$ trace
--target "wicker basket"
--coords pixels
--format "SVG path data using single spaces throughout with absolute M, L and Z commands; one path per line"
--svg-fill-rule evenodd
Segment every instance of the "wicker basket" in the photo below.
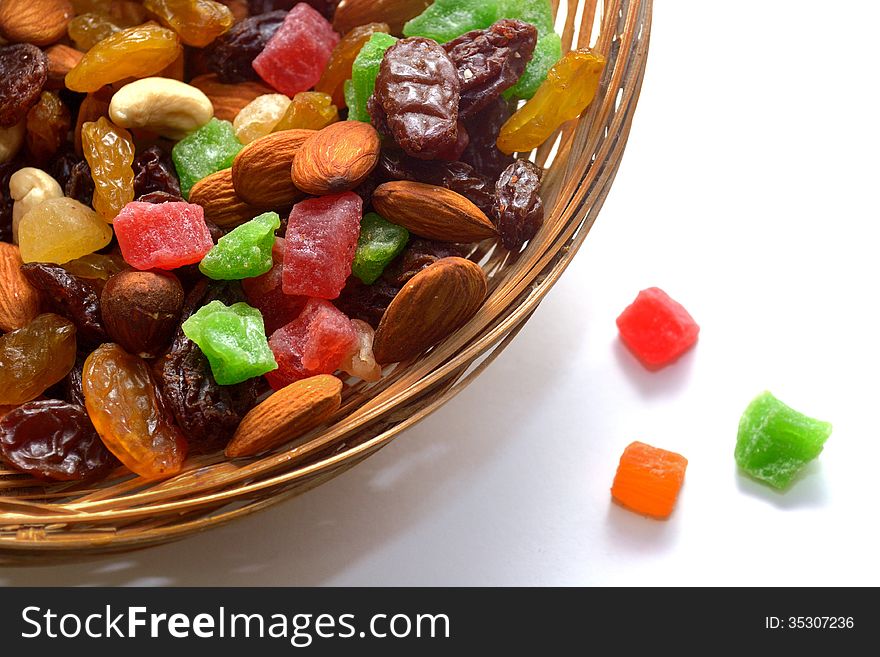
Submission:
M 228 462 L 220 455 L 192 458 L 183 472 L 169 481 L 147 482 L 122 472 L 97 485 L 46 484 L 0 468 L 0 564 L 34 564 L 79 559 L 98 554 L 126 551 L 166 542 L 231 521 L 318 486 L 360 462 L 464 389 L 514 338 L 574 256 L 593 223 L 609 191 L 622 158 L 643 79 L 649 42 L 652 0 L 552 0 L 556 11 L 567 11 L 562 42 L 566 48 L 591 46 L 608 57 L 608 64 L 598 96 L 584 116 L 561 129 L 560 135 L 535 153 L 535 160 L 549 167 L 545 182 L 546 223 L 537 237 L 517 257 L 488 243 L 474 253 L 491 280 L 488 302 L 464 328 L 416 360 L 400 364 L 379 383 L 345 386 L 343 405 L 333 423 L 259 459 Z

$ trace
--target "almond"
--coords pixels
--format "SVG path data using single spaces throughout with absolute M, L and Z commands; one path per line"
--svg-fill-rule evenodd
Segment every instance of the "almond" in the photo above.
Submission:
M 343 121 L 325 127 L 306 140 L 296 154 L 291 171 L 291 179 L 300 190 L 316 196 L 341 193 L 352 190 L 361 184 L 378 164 L 381 146 L 379 134 L 371 124 L 355 121 Z
M 64 88 L 64 79 L 67 74 L 73 67 L 77 65 L 84 55 L 84 53 L 69 46 L 61 44 L 56 44 L 45 51 L 48 59 L 49 73 L 47 86 L 52 89 L 60 89 Z
M 0 241 L 0 330 L 7 332 L 22 328 L 35 318 L 40 312 L 40 294 L 27 280 L 21 272 L 20 268 L 23 263 L 20 254 L 18 246 Z
M 266 208 L 274 208 L 289 205 L 304 196 L 293 183 L 290 172 L 295 156 L 302 146 L 315 132 L 311 130 L 302 130 L 296 129 L 277 132 L 256 140 L 244 147 L 235 158 L 232 169 L 232 174 L 235 191 L 241 199 L 254 205 Z
M 496 229 L 484 213 L 465 197 L 448 189 L 421 183 L 405 181 L 396 181 L 383 184 L 376 188 L 372 198 L 372 203 L 377 212 L 389 221 L 402 226 L 418 236 L 440 241 L 470 243 L 497 236 Z
M 335 31 L 344 34 L 356 27 L 372 22 L 383 22 L 389 25 L 391 34 L 401 34 L 405 22 L 422 13 L 432 0 L 342 0 L 335 11 L 333 23 Z
M 259 82 L 246 82 L 234 84 L 221 83 L 216 74 L 206 74 L 193 79 L 188 83 L 204 92 L 213 104 L 215 117 L 221 120 L 233 121 L 240 111 L 258 96 L 275 93 L 273 89 Z
M 381 364 L 395 363 L 414 357 L 438 343 L 462 326 L 474 316 L 484 301 L 488 290 L 488 280 L 482 269 L 475 262 L 457 257 L 440 259 L 417 274 L 402 288 L 385 311 L 375 335 L 373 346 L 375 358 Z
M 298 437 L 329 419 L 341 406 L 342 381 L 330 375 L 319 375 L 291 384 L 276 392 L 249 412 L 244 418 L 224 452 L 230 458 L 254 455 L 273 448 Z
M 67 34 L 67 25 L 74 15 L 74 8 L 69 0 L 3 0 L 0 4 L 0 35 L 12 42 L 25 42 L 40 46 L 46 46 L 56 42 Z
M 210 175 L 196 183 L 190 192 L 189 202 L 203 206 L 205 213 L 205 218 L 221 227 L 232 227 L 245 223 L 260 214 L 260 209 L 246 203 L 238 197 L 233 186 L 232 169 L 226 169 Z

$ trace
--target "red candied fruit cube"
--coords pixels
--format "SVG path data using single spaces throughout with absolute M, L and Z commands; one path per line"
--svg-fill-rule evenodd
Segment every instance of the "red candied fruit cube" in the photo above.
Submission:
M 350 273 L 360 233 L 360 223 L 362 216 L 362 199 L 356 194 L 349 192 L 342 194 L 309 199 L 294 205 L 289 218 L 284 256 L 283 289 L 285 294 L 324 299 L 334 299 L 338 297 Z
M 168 270 L 200 262 L 213 246 L 211 234 L 205 220 L 203 206 L 182 202 L 168 202 L 159 204 L 133 202 L 126 205 L 114 221 L 113 226 L 124 260 L 133 267 L 139 270 L 159 269 Z
M 622 341 L 631 351 L 648 369 L 655 370 L 671 364 L 695 344 L 700 330 L 698 325 L 684 307 L 670 297 L 661 289 L 655 287 L 641 291 L 634 302 L 616 319 Z
M 271 386 L 278 390 L 296 381 L 320 374 L 330 374 L 336 371 L 344 359 L 359 347 L 357 334 L 349 318 L 327 301 L 319 299 L 309 299 L 299 317 L 271 335 L 269 344 L 279 368 L 265 375 Z
M 253 61 L 253 68 L 268 84 L 278 91 L 291 97 L 298 93 L 311 89 L 320 79 L 328 63 L 333 50 L 340 40 L 340 36 L 334 31 L 332 25 L 312 7 L 304 3 L 299 3 L 289 12 L 281 26 L 269 41 L 264 49 Z
M 258 309 L 263 316 L 266 333 L 271 334 L 294 320 L 300 315 L 307 300 L 307 297 L 284 294 L 282 287 L 283 265 L 283 257 L 286 241 L 282 238 L 276 238 L 272 253 L 273 257 L 273 268 L 268 272 L 258 277 L 242 279 L 241 284 L 250 305 Z

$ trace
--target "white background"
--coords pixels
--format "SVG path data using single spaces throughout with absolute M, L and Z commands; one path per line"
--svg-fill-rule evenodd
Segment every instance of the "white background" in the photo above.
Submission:
M 231 526 L 167 546 L 81 565 L 28 569 L 0 569 L 0 584 L 263 585 L 374 585 L 879 584 L 877 516 L 880 445 L 878 426 L 880 345 L 877 179 L 880 153 L 876 37 L 879 3 L 745 0 L 735 3 L 676 0 L 657 3 L 647 79 L 626 156 L 609 200 L 583 250 L 513 345 L 458 398 L 360 466 L 310 493 Z M 806 476 L 783 495 L 737 475 L 732 454 L 739 415 L 754 395 L 766 389 L 805 413 L 834 422 L 834 433 Z M 642 288 L 657 285 L 684 304 L 703 327 L 698 347 L 678 364 L 656 374 L 644 371 L 617 341 L 614 319 Z M 678 506 L 669 522 L 650 521 L 611 504 L 608 490 L 622 449 L 636 439 L 681 452 L 691 461 Z

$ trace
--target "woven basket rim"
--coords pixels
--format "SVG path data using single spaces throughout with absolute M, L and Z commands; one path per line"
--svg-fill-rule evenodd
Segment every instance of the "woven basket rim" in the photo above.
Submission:
M 128 475 L 78 492 L 60 485 L 41 489 L 21 476 L 0 471 L 0 564 L 31 564 L 75 560 L 167 542 L 241 518 L 310 489 L 356 465 L 455 396 L 490 365 L 519 332 L 582 245 L 610 189 L 623 155 L 644 75 L 650 37 L 652 0 L 570 0 L 563 35 L 563 46 L 582 47 L 590 46 L 593 23 L 601 26 L 593 47 L 609 59 L 599 94 L 583 117 L 563 127 L 545 185 L 549 213 L 542 233 L 517 257 L 490 245 L 481 245 L 476 254 L 491 279 L 488 302 L 465 327 L 423 356 L 400 365 L 379 384 L 347 387 L 344 405 L 332 423 L 263 458 L 228 462 L 215 455 L 192 459 L 184 473 L 162 483 L 148 483 Z M 551 156 L 552 141 L 534 155 L 541 165 Z

